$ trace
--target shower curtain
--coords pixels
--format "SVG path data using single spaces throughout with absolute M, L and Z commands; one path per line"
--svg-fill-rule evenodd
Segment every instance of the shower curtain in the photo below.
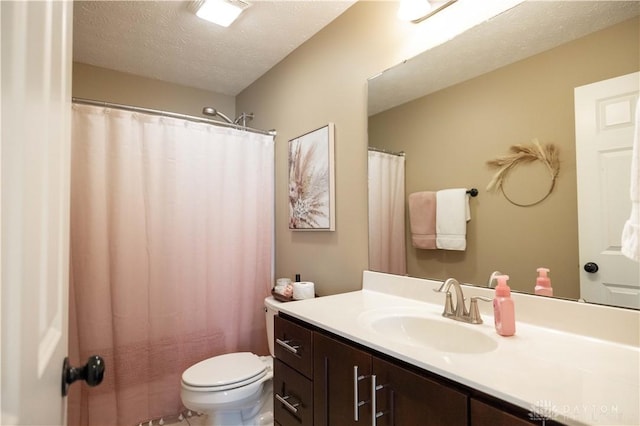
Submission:
M 230 351 L 248 351 L 267 355 L 263 301 L 269 293 L 273 277 L 274 181 L 274 137 L 183 120 L 91 106 L 73 105 L 71 216 L 70 359 L 73 365 L 82 365 L 90 355 L 99 354 L 105 359 L 106 371 L 103 383 L 99 387 L 72 386 L 69 404 L 69 424 L 108 425 L 136 425 L 145 420 L 177 413 L 183 409 L 180 399 L 180 377 L 185 368 L 203 359 Z
M 405 157 L 403 156 L 369 150 L 368 155 L 369 245 L 369 268 L 374 271 L 405 275 L 406 271 L 405 222 Z

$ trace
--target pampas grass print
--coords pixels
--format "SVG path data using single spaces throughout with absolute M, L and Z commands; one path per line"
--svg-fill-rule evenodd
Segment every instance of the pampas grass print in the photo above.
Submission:
M 328 184 L 328 170 L 325 166 L 319 169 L 315 165 L 316 145 L 311 145 L 304 151 L 299 143 L 294 143 L 290 145 L 289 166 L 289 201 L 291 210 L 289 227 L 292 229 L 315 228 L 321 227 L 320 220 L 326 219 L 326 208 L 327 204 L 325 192 Z

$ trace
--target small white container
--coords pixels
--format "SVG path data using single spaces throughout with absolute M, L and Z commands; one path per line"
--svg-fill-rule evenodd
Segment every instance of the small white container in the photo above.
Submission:
M 291 288 L 292 284 L 290 279 L 288 278 L 279 278 L 276 280 L 276 284 L 274 288 L 275 293 L 282 295 L 289 296 L 291 295 Z

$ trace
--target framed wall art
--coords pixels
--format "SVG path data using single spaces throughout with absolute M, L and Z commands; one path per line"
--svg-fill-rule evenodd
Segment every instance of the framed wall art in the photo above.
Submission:
M 288 154 L 289 179 L 288 183 L 289 197 L 289 229 L 293 230 L 320 231 L 335 231 L 335 190 L 334 167 L 334 123 L 324 126 L 289 141 Z

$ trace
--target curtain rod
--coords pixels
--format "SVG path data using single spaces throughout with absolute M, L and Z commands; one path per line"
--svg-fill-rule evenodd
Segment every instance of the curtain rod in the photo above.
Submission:
M 201 117 L 194 116 L 176 113 L 165 111 L 133 106 L 93 100 L 73 97 L 72 100 L 73 103 L 110 108 L 122 109 L 127 111 L 145 113 L 155 115 L 164 116 L 172 118 L 188 120 L 189 121 L 203 123 L 232 128 L 261 134 L 273 136 L 275 137 L 277 133 L 276 130 L 270 130 L 266 131 L 224 122 Z
M 373 151 L 377 152 L 384 153 L 397 156 L 405 156 L 405 154 L 403 151 L 399 152 L 393 152 L 385 150 L 385 149 L 369 146 L 368 149 L 369 151 Z

